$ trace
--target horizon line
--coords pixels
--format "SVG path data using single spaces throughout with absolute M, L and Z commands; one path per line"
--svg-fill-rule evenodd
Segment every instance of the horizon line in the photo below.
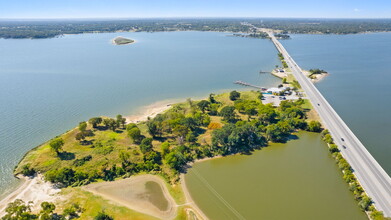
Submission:
M 234 17 L 222 16 L 204 16 L 196 17 L 198 16 L 190 17 L 177 16 L 179 17 L 172 16 L 174 17 L 84 17 L 86 18 L 78 17 L 61 17 L 53 18 L 55 17 L 39 18 L 0 18 L 0 20 L 12 20 L 16 21 L 18 20 L 22 21 L 31 20 L 31 21 L 36 20 L 89 20 L 139 20 L 143 19 L 147 20 L 158 19 L 164 20 L 183 19 L 294 19 L 309 19 L 332 20 L 338 20 L 336 19 L 345 20 L 374 20 L 387 19 L 391 19 L 391 17 L 364 17 L 360 18 L 356 17 L 303 17 L 242 17 L 238 16 Z

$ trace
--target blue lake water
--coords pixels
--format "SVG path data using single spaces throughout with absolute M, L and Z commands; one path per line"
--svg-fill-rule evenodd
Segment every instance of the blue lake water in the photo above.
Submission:
M 283 44 L 298 64 L 305 69 L 316 68 L 320 68 L 327 71 L 331 74 L 321 82 L 317 84 L 317 87 L 351 129 L 380 164 L 385 169 L 388 174 L 391 174 L 391 148 L 388 138 L 391 134 L 391 116 L 389 115 L 391 108 L 391 52 L 391 33 L 373 33 L 369 34 L 347 35 L 292 35 L 292 39 L 282 41 Z
M 259 70 L 270 71 L 279 63 L 274 46 L 270 41 L 235 37 L 229 37 L 227 33 L 199 32 L 174 32 L 170 33 L 121 33 L 70 35 L 58 38 L 37 40 L 23 39 L 25 40 L 0 39 L 0 195 L 16 186 L 18 182 L 12 176 L 13 168 L 27 151 L 45 141 L 74 127 L 81 121 L 87 120 L 91 117 L 102 115 L 114 116 L 118 114 L 129 115 L 137 112 L 140 107 L 162 100 L 193 97 L 205 97 L 210 93 L 243 88 L 233 84 L 233 81 L 240 80 L 265 86 L 276 85 L 280 80 L 267 74 L 259 74 Z M 135 39 L 136 44 L 119 46 L 111 45 L 110 40 L 119 35 Z

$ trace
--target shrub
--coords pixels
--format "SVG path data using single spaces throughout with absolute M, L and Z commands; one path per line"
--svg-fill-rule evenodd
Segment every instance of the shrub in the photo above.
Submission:
M 241 94 L 238 92 L 234 90 L 235 91 L 231 91 L 230 93 L 230 97 L 229 95 L 230 100 L 234 101 L 238 99 L 238 97 L 239 99 Z
M 30 168 L 30 164 L 27 164 L 23 166 L 22 169 L 22 175 L 27 176 L 34 176 L 36 172 L 34 168 Z
M 108 215 L 103 211 L 99 212 L 94 218 L 94 220 L 114 220 L 114 218 Z
M 329 151 L 332 153 L 339 152 L 339 150 L 337 146 L 338 145 L 332 144 L 330 144 Z

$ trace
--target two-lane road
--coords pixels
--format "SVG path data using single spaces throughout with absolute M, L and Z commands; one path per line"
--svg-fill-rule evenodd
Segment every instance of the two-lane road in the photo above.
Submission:
M 273 33 L 269 32 L 268 33 L 279 52 L 283 54 L 284 58 L 292 72 L 321 118 L 325 126 L 330 132 L 335 142 L 339 147 L 343 155 L 354 170 L 354 172 L 365 191 L 372 199 L 377 209 L 383 212 L 386 217 L 391 217 L 391 179 L 389 176 L 373 157 L 340 117 L 309 79 L 304 75 L 301 69 L 291 57 L 279 41 L 274 37 Z

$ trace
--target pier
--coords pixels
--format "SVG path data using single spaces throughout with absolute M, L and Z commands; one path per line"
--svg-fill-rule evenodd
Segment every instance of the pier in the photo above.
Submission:
M 234 84 L 243 85 L 241 86 L 251 87 L 261 90 L 265 90 L 266 88 L 259 86 L 248 83 L 241 81 L 235 81 Z

